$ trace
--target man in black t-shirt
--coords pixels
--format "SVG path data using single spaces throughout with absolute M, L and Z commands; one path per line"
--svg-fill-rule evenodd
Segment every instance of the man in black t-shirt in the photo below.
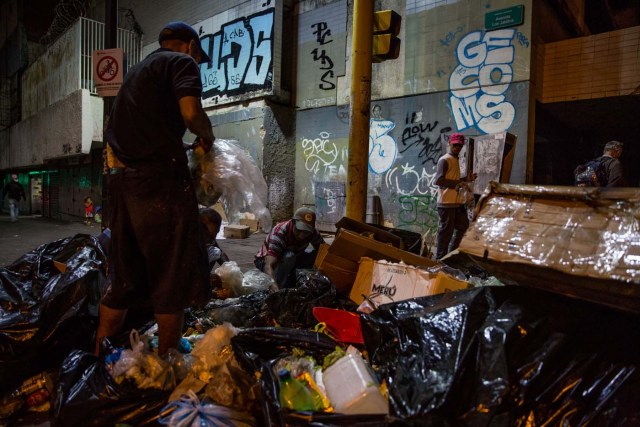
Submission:
M 199 227 L 197 202 L 182 139 L 187 128 L 198 137 L 199 145 L 195 150 L 210 151 L 214 140 L 211 123 L 201 104 L 202 86 L 198 64 L 211 61 L 200 45 L 198 34 L 188 25 L 181 22 L 170 22 L 159 34 L 160 47 L 128 71 L 114 104 L 105 136 L 110 148 L 123 166 L 110 171 L 108 191 L 109 225 L 111 232 L 109 271 L 111 284 L 101 302 L 96 348 L 98 353 L 101 339 L 118 333 L 123 325 L 128 309 L 149 300 L 158 324 L 159 344 L 158 353 L 162 356 L 169 348 L 177 348 L 182 333 L 184 310 L 187 306 L 203 304 L 208 300 L 210 289 L 208 281 L 207 254 Z

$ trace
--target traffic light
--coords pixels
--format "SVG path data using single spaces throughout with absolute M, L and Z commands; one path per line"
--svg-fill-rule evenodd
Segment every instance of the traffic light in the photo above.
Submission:
M 382 62 L 391 59 L 397 59 L 399 55 L 401 40 L 397 37 L 400 31 L 402 17 L 393 10 L 385 10 L 383 11 L 378 11 L 374 13 L 373 57 L 373 62 Z

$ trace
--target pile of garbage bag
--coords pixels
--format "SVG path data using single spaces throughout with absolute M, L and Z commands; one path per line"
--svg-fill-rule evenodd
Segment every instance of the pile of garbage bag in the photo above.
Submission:
M 104 253 L 96 239 L 86 236 L 46 244 L 0 270 L 2 315 L 0 371 L 3 407 L 0 424 L 26 425 L 31 410 L 62 426 L 164 425 L 177 426 L 261 425 L 368 426 L 393 425 L 508 425 L 637 425 L 640 421 L 640 372 L 638 316 L 586 301 L 519 286 L 486 286 L 383 304 L 366 313 L 357 312 L 357 304 L 337 292 L 328 277 L 311 270 L 297 275 L 297 286 L 276 291 L 260 286 L 239 296 L 211 300 L 203 310 L 188 310 L 181 345 L 160 358 L 155 351 L 157 340 L 154 322 L 139 322 L 122 336 L 107 340 L 99 358 L 92 354 L 96 323 L 94 305 L 104 286 Z M 342 335 L 339 323 L 355 316 L 357 332 Z M 246 287 L 265 281 L 250 274 Z
M 18 386 L 21 380 L 42 371 L 59 365 L 73 348 L 92 348 L 96 325 L 98 304 L 105 281 L 105 257 L 103 249 L 95 237 L 80 234 L 75 236 L 44 244 L 22 256 L 11 264 L 0 269 L 0 392 L 4 393 Z M 60 271 L 56 264 L 64 266 L 65 272 Z

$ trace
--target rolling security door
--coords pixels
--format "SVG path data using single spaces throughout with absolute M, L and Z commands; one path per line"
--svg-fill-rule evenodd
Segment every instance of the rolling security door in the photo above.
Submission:
M 48 218 L 57 219 L 59 218 L 59 195 L 58 172 L 44 172 L 42 178 L 43 184 L 43 199 L 42 204 L 43 212 L 43 216 Z

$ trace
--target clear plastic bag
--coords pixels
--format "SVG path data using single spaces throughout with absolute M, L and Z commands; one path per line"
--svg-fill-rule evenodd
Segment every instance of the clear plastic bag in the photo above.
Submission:
M 243 273 L 235 261 L 227 261 L 220 267 L 215 270 L 215 274 L 219 275 L 222 281 L 222 288 L 230 290 L 230 297 L 237 297 L 250 294 L 262 290 L 267 290 L 276 282 L 269 275 L 256 269 L 249 270 Z
M 240 427 L 247 427 L 256 425 L 255 419 L 248 414 L 220 406 L 208 403 L 201 403 L 194 392 L 188 392 L 179 400 L 170 403 L 162 409 L 161 413 L 170 415 L 160 417 L 158 422 L 163 425 L 167 425 L 171 427 L 205 427 L 228 426 L 232 425 Z
M 267 208 L 268 198 L 268 188 L 261 171 L 251 157 L 236 141 L 216 139 L 212 151 L 202 156 L 194 156 L 191 150 L 188 153 L 190 168 L 194 171 L 198 201 L 205 206 L 211 206 L 219 200 L 222 204 L 230 223 L 238 223 L 240 218 L 244 217 L 244 212 L 251 211 L 259 221 L 261 227 L 266 233 L 270 230 L 272 222 L 271 214 Z
M 123 350 L 118 361 L 111 367 L 110 372 L 115 381 L 119 384 L 127 378 L 134 381 L 139 389 L 153 388 L 161 390 L 171 390 L 175 388 L 176 380 L 174 372 L 170 363 L 162 359 L 156 354 L 147 350 L 137 331 L 133 329 L 130 334 L 131 348 Z

